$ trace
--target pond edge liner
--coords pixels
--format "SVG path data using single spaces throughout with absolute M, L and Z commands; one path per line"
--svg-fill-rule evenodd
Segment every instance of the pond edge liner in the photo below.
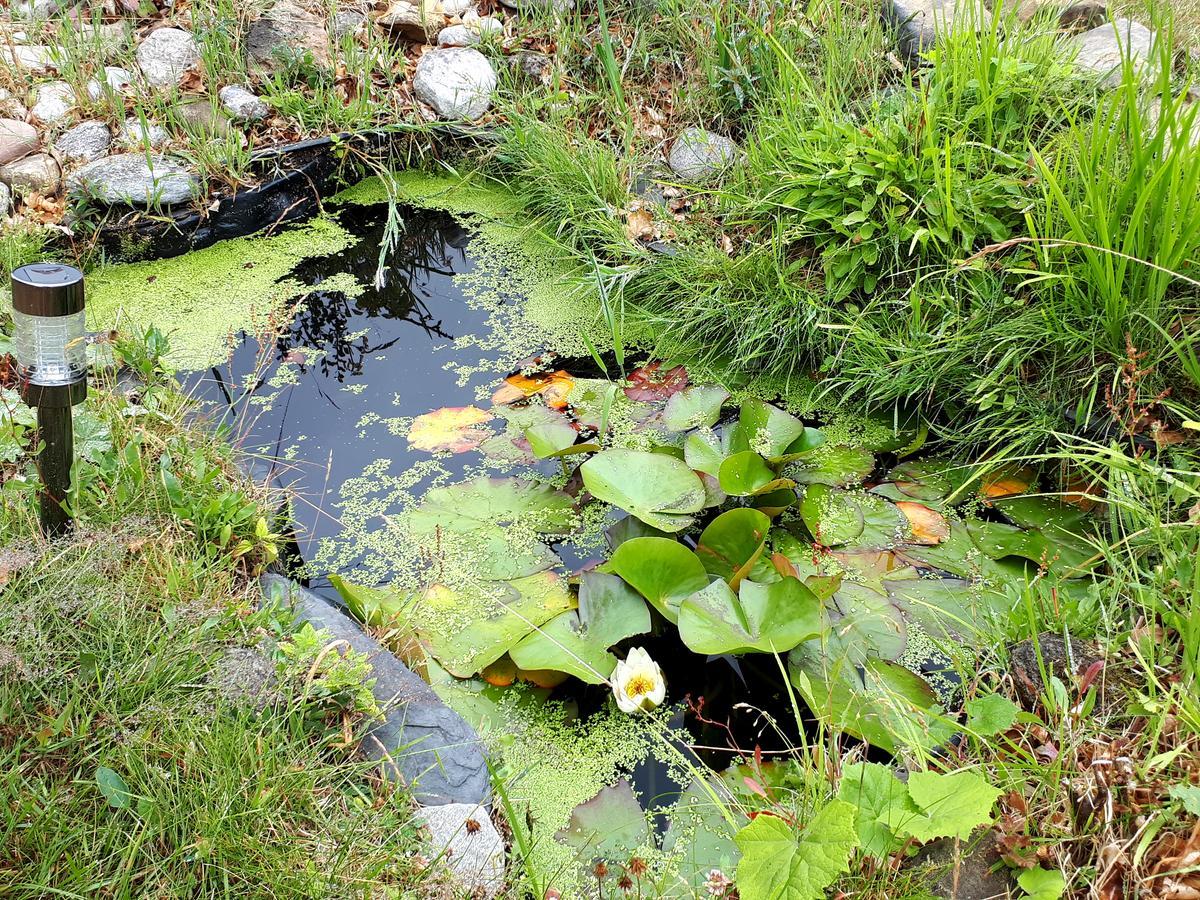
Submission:
M 267 572 L 258 578 L 264 603 L 283 603 L 293 611 L 297 622 L 312 624 L 313 628 L 327 633 L 331 642 L 340 641 L 369 658 L 373 678 L 372 693 L 385 716 L 369 726 L 358 747 L 359 756 L 379 763 L 379 775 L 404 785 L 421 806 L 436 806 L 457 803 L 481 805 L 490 811 L 492 790 L 487 755 L 478 733 L 462 716 L 447 706 L 428 684 L 362 629 L 361 625 L 329 601 L 281 574 Z
M 109 211 L 121 210 L 115 222 L 105 221 L 99 229 L 98 244 L 110 258 L 130 261 L 130 246 L 149 251 L 135 256 L 139 260 L 166 259 L 208 247 L 223 240 L 249 236 L 315 216 L 329 193 L 343 186 L 337 176 L 341 167 L 340 148 L 353 145 L 367 158 L 390 150 L 394 144 L 421 134 L 431 135 L 430 148 L 436 148 L 435 138 L 462 145 L 494 145 L 500 141 L 500 130 L 485 126 L 468 127 L 451 123 L 434 123 L 408 128 L 398 126 L 357 132 L 345 132 L 264 149 L 251 155 L 252 166 L 264 180 L 252 187 L 211 198 L 207 209 L 199 211 L 192 207 L 166 210 L 160 214 L 114 206 Z

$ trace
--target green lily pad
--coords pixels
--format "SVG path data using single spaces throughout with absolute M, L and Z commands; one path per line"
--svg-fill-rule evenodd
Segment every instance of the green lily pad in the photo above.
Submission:
M 679 615 L 679 634 L 684 643 L 695 652 L 709 654 L 762 652 L 767 653 L 788 651 L 803 641 L 814 637 L 821 628 L 821 606 L 819 600 L 797 579 L 790 576 L 770 584 L 743 581 L 737 595 L 724 581 L 717 581 L 683 601 Z
M 417 629 L 428 641 L 432 655 L 453 675 L 464 678 L 474 675 L 501 657 L 536 628 L 575 606 L 575 600 L 560 577 L 550 572 L 544 572 L 508 582 L 482 582 L 459 589 L 436 583 L 421 597 L 415 614 Z
M 702 532 L 698 542 L 696 554 L 708 574 L 722 579 L 736 590 L 740 581 L 763 552 L 766 537 L 770 527 L 770 519 L 761 511 L 749 508 L 738 508 L 727 511 L 716 517 Z
M 902 616 L 888 596 L 865 585 L 844 581 L 832 598 L 834 604 L 829 608 L 830 631 L 829 639 L 844 648 L 844 655 L 852 664 L 861 665 L 871 658 L 896 660 L 903 654 L 907 643 L 907 630 Z
M 1058 533 L 1055 540 L 1040 530 L 1027 530 L 999 522 L 973 520 L 966 523 L 967 531 L 972 541 L 981 553 L 995 560 L 1000 560 L 1012 556 L 1026 559 L 1053 572 L 1064 572 L 1078 576 L 1086 573 L 1083 567 L 1093 555 L 1087 544 L 1073 535 Z
M 627 540 L 618 547 L 607 564 L 612 571 L 635 589 L 672 623 L 677 622 L 679 605 L 687 597 L 708 585 L 709 578 L 704 565 L 695 553 L 672 538 L 643 537 Z
M 627 515 L 608 527 L 605 531 L 606 541 L 610 550 L 614 550 L 627 541 L 640 537 L 669 537 L 666 533 L 652 527 L 633 516 Z
M 788 447 L 805 433 L 805 426 L 802 421 L 781 409 L 760 400 L 753 399 L 743 402 L 740 411 L 739 422 L 749 444 L 749 448 L 768 458 L 780 457 L 787 451 Z
M 734 496 L 748 496 L 761 494 L 792 486 L 795 483 L 788 479 L 778 477 L 762 457 L 753 451 L 744 451 L 729 456 L 721 463 L 718 473 L 719 486 L 726 494 Z
M 682 461 L 668 455 L 618 448 L 600 452 L 588 459 L 580 468 L 584 484 L 593 497 L 622 509 L 654 527 L 667 532 L 677 532 L 691 524 L 705 502 L 705 489 L 699 477 Z
M 596 858 L 611 859 L 627 859 L 650 838 L 650 829 L 644 812 L 627 779 L 622 779 L 614 785 L 602 788 L 596 796 L 578 806 L 572 812 L 567 827 L 555 834 L 556 840 L 575 848 L 584 863 Z
M 791 462 L 808 456 L 813 453 L 825 443 L 825 434 L 818 429 L 806 427 L 802 433 L 790 444 L 780 456 L 771 458 L 773 462 Z
M 859 485 L 875 468 L 874 454 L 868 450 L 840 445 L 825 444 L 804 458 L 789 464 L 783 473 L 800 484 L 822 484 L 835 487 L 846 487 Z
M 863 532 L 865 524 L 861 507 L 845 492 L 820 483 L 809 485 L 801 501 L 800 514 L 805 527 L 818 543 L 826 547 L 845 545 L 856 541 Z
M 720 416 L 721 408 L 730 395 L 723 387 L 712 385 L 694 385 L 686 388 L 670 397 L 665 406 L 662 417 L 663 424 L 672 431 L 683 431 L 699 427 L 710 427 L 715 424 Z
M 487 525 L 520 526 L 539 533 L 562 533 L 573 527 L 575 521 L 574 500 L 570 496 L 547 485 L 518 478 L 498 478 L 478 477 L 461 483 L 432 489 L 426 494 L 422 503 L 408 517 L 409 528 L 418 533 L 448 532 L 469 533 Z
M 554 457 L 574 446 L 579 433 L 563 418 L 556 421 L 546 422 L 525 428 L 524 435 L 535 455 L 539 458 Z
M 773 518 L 797 502 L 796 492 L 791 486 L 757 494 L 752 501 L 754 508 Z
M 882 582 L 893 605 L 912 621 L 917 622 L 930 637 L 971 646 L 983 646 L 995 632 L 996 621 L 1007 614 L 1013 601 L 1001 592 L 991 590 L 983 584 L 958 578 L 924 578 L 909 569 L 896 572 Z
M 603 684 L 617 665 L 617 659 L 607 649 L 623 639 L 650 631 L 650 614 L 642 598 L 619 577 L 598 572 L 588 572 L 583 575 L 578 596 L 578 609 L 562 613 L 512 647 L 509 653 L 515 665 L 526 671 L 547 670 L 566 673 L 590 684 Z
M 732 875 L 742 854 L 733 840 L 738 827 L 729 821 L 726 810 L 735 809 L 739 794 L 747 792 L 740 775 L 730 779 L 711 777 L 704 782 L 696 777 L 671 808 L 668 826 L 663 837 L 663 852 L 677 858 L 677 872 L 689 891 L 681 896 L 703 896 L 709 874 L 713 868 Z
M 690 468 L 698 472 L 702 472 L 713 477 L 718 477 L 721 464 L 731 451 L 729 436 L 731 430 L 727 429 L 719 433 L 703 428 L 687 435 L 684 441 L 683 448 L 685 461 Z

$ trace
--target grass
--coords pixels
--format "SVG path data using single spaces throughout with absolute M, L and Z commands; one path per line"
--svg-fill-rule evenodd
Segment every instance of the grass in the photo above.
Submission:
M 0 549 L 0 811 L 0 893 L 13 898 L 122 896 L 217 897 L 403 896 L 417 880 L 436 887 L 437 872 L 424 872 L 407 796 L 349 758 L 339 742 L 345 710 L 315 704 L 310 658 L 280 669 L 273 682 L 262 686 L 243 661 L 264 652 L 267 675 L 276 671 L 270 646 L 289 647 L 290 622 L 276 609 L 257 610 L 256 572 L 273 554 L 266 499 L 244 484 L 218 439 L 185 426 L 186 408 L 173 387 L 161 382 L 142 391 L 141 404 L 155 415 L 127 417 L 125 396 L 102 379 L 81 414 L 89 424 L 78 476 L 76 534 L 50 545 L 37 536 L 31 482 L 15 478 L 29 462 L 6 463 L 0 502 L 4 539 Z M 154 353 L 131 345 L 129 360 L 153 372 Z

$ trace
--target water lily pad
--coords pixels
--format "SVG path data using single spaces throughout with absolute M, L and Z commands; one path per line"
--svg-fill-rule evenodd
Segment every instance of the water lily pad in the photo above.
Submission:
M 841 652 L 852 665 L 863 665 L 869 658 L 895 660 L 903 654 L 907 643 L 907 630 L 902 616 L 886 594 L 865 585 L 844 581 L 832 598 L 833 603 L 829 610 L 830 631 L 828 640 L 842 648 Z
M 875 459 L 872 451 L 847 446 L 825 444 L 806 457 L 788 465 L 783 473 L 800 484 L 822 484 L 835 487 L 846 487 L 859 485 L 875 468 Z
M 727 429 L 719 433 L 703 428 L 687 435 L 683 443 L 684 458 L 688 466 L 694 470 L 718 478 L 721 464 L 730 453 L 729 430 Z
M 490 429 L 480 426 L 493 418 L 491 413 L 473 406 L 460 407 L 445 407 L 416 417 L 407 434 L 408 443 L 412 448 L 432 452 L 462 453 L 475 449 L 494 435 Z
M 653 362 L 632 371 L 627 378 L 628 385 L 624 390 L 625 395 L 632 400 L 651 403 L 665 400 L 684 389 L 689 384 L 686 370 L 682 365 L 663 371 L 661 362 Z
M 678 857 L 677 872 L 690 892 L 686 896 L 703 896 L 710 871 L 717 869 L 732 876 L 741 853 L 733 839 L 738 827 L 727 819 L 727 811 L 736 808 L 737 796 L 746 791 L 740 771 L 731 779 L 709 777 L 705 783 L 696 777 L 671 808 L 668 826 L 663 838 L 663 852 Z
M 995 631 L 996 621 L 1007 613 L 1012 601 L 1002 593 L 989 589 L 985 585 L 960 578 L 931 578 L 918 576 L 915 571 L 908 569 L 895 572 L 882 583 L 893 605 L 912 621 L 917 622 L 928 635 L 936 640 L 948 640 L 971 646 L 982 646 Z
M 761 511 L 749 508 L 739 508 L 730 510 L 716 517 L 702 532 L 699 539 L 696 554 L 708 574 L 724 580 L 735 590 L 763 551 L 771 520 Z
M 593 496 L 620 508 L 653 526 L 667 532 L 680 531 L 694 521 L 694 514 L 702 510 L 705 500 L 705 489 L 699 477 L 682 461 L 664 454 L 618 448 L 600 452 L 588 459 L 580 468 L 584 484 Z
M 825 444 L 825 434 L 817 428 L 806 427 L 802 433 L 787 447 L 782 455 L 772 458 L 772 462 L 791 462 L 808 456 L 814 453 Z
M 575 607 L 575 600 L 560 577 L 550 572 L 544 572 L 508 582 L 489 582 L 454 588 L 441 584 L 432 585 L 421 598 L 417 614 L 417 629 L 428 642 L 432 654 L 453 676 L 466 678 L 476 674 L 499 659 L 532 631 L 562 613 Z
M 547 670 L 567 673 L 589 684 L 603 684 L 611 674 L 618 660 L 607 649 L 623 639 L 650 631 L 650 615 L 643 599 L 619 577 L 598 572 L 588 572 L 583 575 L 578 596 L 578 609 L 562 613 L 516 644 L 509 652 L 514 664 L 525 670 Z
M 809 485 L 800 504 L 801 519 L 809 532 L 820 545 L 830 547 L 853 543 L 862 535 L 865 525 L 861 506 L 844 492 L 820 483 Z
M 754 496 L 753 507 L 767 515 L 773 517 L 778 515 L 797 501 L 797 496 L 795 491 L 791 486 L 764 492 Z
M 673 539 L 657 537 L 641 537 L 628 540 L 618 546 L 608 563 L 610 569 L 636 590 L 672 623 L 677 622 L 679 605 L 685 598 L 709 584 L 709 577 L 704 565 L 694 552 Z
M 644 812 L 628 780 L 622 779 L 614 785 L 602 788 L 596 796 L 578 806 L 572 812 L 567 827 L 555 834 L 556 840 L 575 848 L 581 861 L 587 862 L 594 858 L 613 859 L 626 859 L 650 838 L 649 826 Z
M 650 526 L 635 517 L 627 515 L 606 528 L 605 533 L 606 541 L 610 550 L 614 550 L 627 541 L 640 537 L 669 537 L 666 533 Z
M 504 384 L 492 394 L 492 402 L 500 405 L 513 403 L 536 395 L 540 396 L 544 403 L 552 409 L 562 409 L 567 407 L 567 399 L 574 388 L 574 379 L 567 372 L 561 370 L 527 375 L 518 373 L 507 377 Z
M 782 457 L 796 440 L 805 435 L 806 427 L 800 419 L 772 405 L 756 399 L 751 399 L 744 402 L 741 407 L 739 421 L 749 443 L 749 448 L 767 458 Z
M 533 531 L 543 533 L 561 533 L 571 528 L 575 522 L 574 501 L 570 496 L 547 485 L 516 478 L 497 478 L 479 477 L 461 483 L 432 489 L 426 494 L 422 503 L 408 517 L 408 526 L 418 533 L 447 532 L 469 533 L 487 525 L 519 525 Z
M 730 456 L 723 460 L 718 471 L 718 478 L 721 489 L 727 494 L 734 496 L 748 496 L 771 492 L 795 484 L 791 480 L 779 477 L 759 454 L 752 451 L 744 451 Z
M 747 580 L 743 581 L 737 594 L 723 581 L 717 581 L 683 601 L 679 615 L 680 638 L 693 652 L 709 654 L 763 652 L 786 652 L 801 642 L 815 637 L 821 626 L 821 602 L 795 577 L 786 577 L 770 584 L 760 584 Z
M 587 452 L 599 449 L 597 444 L 587 444 L 576 447 L 575 442 L 579 433 L 564 419 L 559 421 L 544 423 L 525 428 L 524 435 L 534 454 L 539 458 L 551 458 L 574 452 Z
M 714 385 L 692 385 L 673 395 L 667 402 L 662 415 L 663 424 L 669 429 L 675 431 L 684 431 L 699 427 L 710 427 L 716 423 L 720 415 L 721 408 L 730 395 L 724 388 Z

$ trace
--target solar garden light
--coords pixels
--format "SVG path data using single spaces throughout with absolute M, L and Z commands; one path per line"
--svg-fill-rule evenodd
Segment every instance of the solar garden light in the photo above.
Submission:
M 69 491 L 74 452 L 72 417 L 72 406 L 85 400 L 87 388 L 87 365 L 83 275 L 77 268 L 51 263 L 39 263 L 20 267 L 11 274 L 14 330 L 12 343 L 23 401 L 37 410 L 38 435 L 45 446 L 36 459 L 42 486 L 39 498 L 39 516 L 45 536 L 61 535 L 73 525 L 63 503 Z

